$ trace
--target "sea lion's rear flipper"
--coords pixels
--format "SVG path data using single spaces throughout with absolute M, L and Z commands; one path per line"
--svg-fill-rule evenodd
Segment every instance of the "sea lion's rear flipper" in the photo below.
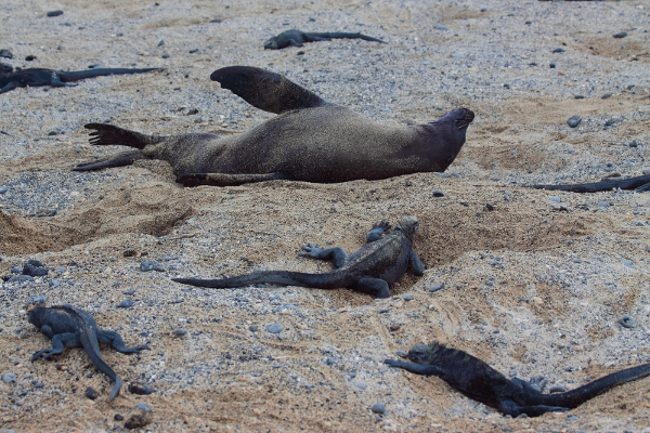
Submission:
M 253 183 L 272 180 L 290 180 L 294 178 L 287 174 L 280 172 L 275 173 L 253 174 L 239 174 L 217 173 L 188 173 L 182 174 L 177 177 L 176 181 L 188 187 L 203 185 L 220 186 L 234 186 L 249 183 Z
M 244 66 L 232 66 L 216 70 L 210 75 L 211 80 L 220 82 L 222 88 L 229 89 L 250 104 L 260 109 L 273 113 L 280 114 L 286 111 L 320 106 L 327 103 L 317 95 L 280 75 L 260 68 Z
M 145 158 L 140 151 L 134 151 L 121 154 L 116 157 L 97 161 L 79 164 L 72 171 L 91 171 L 106 168 L 123 166 L 130 165 L 136 160 Z

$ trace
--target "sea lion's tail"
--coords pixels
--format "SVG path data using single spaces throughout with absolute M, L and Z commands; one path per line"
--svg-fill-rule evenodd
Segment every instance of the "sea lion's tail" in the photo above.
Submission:
M 164 140 L 164 136 L 148 135 L 107 124 L 90 123 L 85 125 L 86 129 L 94 130 L 90 135 L 90 143 L 93 145 L 115 145 L 126 146 L 139 149 L 143 149 L 150 144 L 156 144 Z

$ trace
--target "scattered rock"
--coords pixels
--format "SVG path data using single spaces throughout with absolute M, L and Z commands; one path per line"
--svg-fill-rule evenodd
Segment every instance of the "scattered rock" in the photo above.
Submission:
M 269 333 L 271 333 L 275 334 L 279 333 L 283 330 L 283 326 L 282 325 L 278 323 L 275 323 L 270 325 L 266 328 Z
M 251 325 L 249 328 L 250 331 L 252 332 L 256 332 L 260 329 L 259 328 L 257 325 Z
M 434 190 L 433 192 L 433 196 L 438 198 L 440 197 L 444 197 L 444 192 L 439 190 Z
M 54 10 L 52 11 L 47 12 L 46 16 L 49 17 L 56 17 L 64 14 L 63 10 Z
M 623 31 L 620 32 L 615 34 L 614 33 L 613 37 L 619 39 L 626 37 L 628 35 L 627 32 Z
M 24 265 L 23 272 L 24 275 L 28 275 L 33 277 L 40 276 L 44 276 L 49 273 L 49 269 L 43 265 L 40 261 L 31 259 Z
M 380 402 L 376 402 L 371 408 L 372 412 L 379 414 L 383 414 L 386 412 L 386 408 L 384 403 Z
M 187 331 L 183 329 L 177 329 L 173 331 L 172 330 L 172 335 L 179 337 L 186 335 Z
M 623 315 L 618 321 L 623 327 L 632 329 L 637 327 L 638 326 L 636 321 L 632 317 L 628 315 Z
M 163 272 L 165 271 L 164 267 L 160 264 L 154 261 L 146 260 L 147 261 L 143 261 L 140 265 L 140 271 L 145 272 L 149 272 L 154 270 L 158 272 Z
M 576 128 L 581 122 L 582 121 L 582 117 L 578 115 L 575 115 L 573 116 L 567 120 L 567 124 L 572 128 Z
M 99 397 L 99 393 L 93 388 L 88 386 L 83 395 L 89 399 L 94 400 L 98 398 Z
M 1 380 L 6 383 L 15 383 L 17 378 L 15 374 L 11 372 L 5 372 L 7 373 L 3 373 L 1 377 Z
M 117 307 L 119 308 L 123 308 L 127 309 L 132 307 L 134 305 L 134 301 L 131 299 L 124 299 L 119 303 Z
M 0 58 L 4 58 L 11 59 L 13 58 L 13 54 L 8 50 L 4 49 L 0 49 Z
M 131 410 L 127 416 L 127 420 L 124 426 L 128 429 L 142 428 L 152 422 L 153 418 L 153 412 L 150 406 L 145 403 L 139 403 Z
M 145 384 L 135 383 L 130 383 L 128 388 L 131 393 L 139 395 L 147 395 L 151 394 L 155 392 L 155 390 Z

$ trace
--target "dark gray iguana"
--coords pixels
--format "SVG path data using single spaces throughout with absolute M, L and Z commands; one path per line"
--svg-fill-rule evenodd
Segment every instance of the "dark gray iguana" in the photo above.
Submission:
M 289 46 L 302 47 L 304 43 L 319 41 L 329 41 L 334 38 L 357 39 L 382 43 L 386 43 L 385 41 L 358 33 L 327 32 L 319 33 L 313 33 L 303 32 L 297 29 L 293 29 L 282 32 L 278 35 L 271 38 L 264 42 L 264 49 L 282 49 Z
M 262 271 L 236 277 L 218 279 L 172 278 L 173 281 L 201 287 L 216 288 L 235 288 L 264 283 L 299 286 L 308 288 L 331 289 L 344 287 L 373 295 L 378 298 L 385 298 L 389 296 L 389 286 L 400 279 L 410 265 L 414 274 L 421 276 L 424 271 L 424 265 L 412 249 L 414 235 L 418 228 L 418 222 L 415 217 L 407 216 L 402 219 L 389 235 L 382 237 L 391 227 L 386 221 L 375 224 L 366 237 L 367 243 L 349 257 L 341 247 L 322 249 L 309 243 L 301 248 L 306 251 L 298 255 L 324 260 L 331 260 L 336 269 L 322 274 L 313 274 L 285 271 Z
M 387 359 L 383 362 L 394 367 L 402 368 L 417 374 L 437 376 L 466 396 L 496 409 L 505 414 L 515 417 L 519 415 L 538 416 L 551 411 L 567 411 L 574 408 L 619 384 L 645 377 L 650 375 L 650 364 L 644 364 L 613 373 L 570 391 L 556 394 L 542 394 L 529 383 L 517 378 L 510 380 L 483 361 L 463 351 L 449 348 L 435 342 L 428 345 L 417 344 L 406 355 L 413 363 Z
M 106 330 L 100 330 L 92 316 L 87 312 L 68 304 L 60 306 L 46 307 L 36 307 L 28 312 L 28 321 L 38 328 L 40 332 L 52 340 L 52 348 L 40 350 L 33 355 L 32 362 L 42 356 L 44 360 L 62 353 L 65 347 L 77 347 L 82 346 L 95 366 L 115 382 L 110 395 L 111 402 L 118 395 L 123 381 L 106 363 L 100 354 L 99 343 L 111 344 L 114 349 L 122 353 L 138 353 L 142 350 L 150 348 L 146 345 L 129 348 L 125 347 L 123 340 L 117 332 Z
M 5 74 L 0 74 L 0 94 L 8 92 L 18 87 L 51 86 L 63 87 L 64 86 L 77 86 L 71 82 L 102 76 L 143 73 L 163 70 L 159 68 L 97 68 L 79 71 L 63 71 L 41 68 L 29 68 L 18 71 Z

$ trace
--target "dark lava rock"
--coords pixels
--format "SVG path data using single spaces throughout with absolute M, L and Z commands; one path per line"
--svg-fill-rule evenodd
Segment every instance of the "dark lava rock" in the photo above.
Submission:
M 145 403 L 139 403 L 130 411 L 127 417 L 127 421 L 125 423 L 125 428 L 130 429 L 140 428 L 145 426 L 152 422 L 153 418 L 153 412 L 150 406 Z
M 131 393 L 141 395 L 147 395 L 151 394 L 155 392 L 155 390 L 145 384 L 134 383 L 130 383 L 128 388 Z
M 13 72 L 13 66 L 6 63 L 0 63 L 0 73 L 9 73 Z
M 4 49 L 0 49 L 0 58 L 6 58 L 11 59 L 13 58 L 13 54 L 8 50 Z
M 48 268 L 43 265 L 40 261 L 31 259 L 24 265 L 23 272 L 24 275 L 28 275 L 34 277 L 47 275 L 49 272 Z
M 149 272 L 153 270 L 160 272 L 162 272 L 165 270 L 163 266 L 158 263 L 154 261 L 146 260 L 147 261 L 143 261 L 140 265 L 140 270 L 143 272 Z
M 54 17 L 59 16 L 64 14 L 63 10 L 55 10 L 47 12 L 47 17 Z
M 132 307 L 134 304 L 133 300 L 131 299 L 124 299 L 118 304 L 118 308 L 123 308 L 127 309 Z
M 632 329 L 638 327 L 637 323 L 632 317 L 628 315 L 623 315 L 618 321 L 623 327 Z
M 567 124 L 572 128 L 576 128 L 581 122 L 582 121 L 582 117 L 578 115 L 574 115 L 576 116 L 573 116 L 567 120 Z
M 376 402 L 371 408 L 371 410 L 375 413 L 379 414 L 383 414 L 386 412 L 386 408 L 383 402 Z
M 98 398 L 99 397 L 99 393 L 93 388 L 88 386 L 83 395 L 89 399 L 94 400 Z
M 612 36 L 615 38 L 620 39 L 626 37 L 628 35 L 627 32 L 623 31 L 618 33 L 617 33 Z

